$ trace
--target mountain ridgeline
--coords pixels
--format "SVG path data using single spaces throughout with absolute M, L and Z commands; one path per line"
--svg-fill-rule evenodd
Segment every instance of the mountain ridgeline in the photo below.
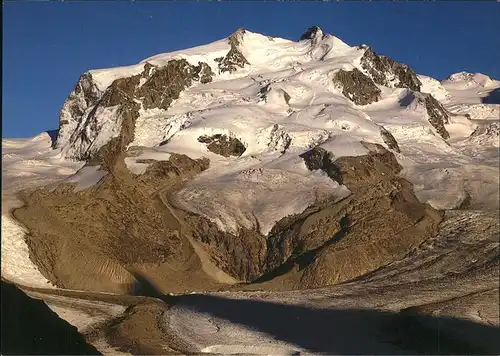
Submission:
M 74 90 L 65 101 L 60 117 L 59 134 L 54 147 L 62 148 L 68 158 L 80 160 L 88 160 L 96 156 L 102 147 L 108 145 L 107 152 L 123 151 L 133 139 L 135 123 L 141 107 L 145 110 L 157 108 L 167 110 L 173 101 L 186 89 L 195 83 L 207 84 L 211 82 L 216 72 L 221 73 L 234 73 L 251 65 L 242 53 L 240 47 L 244 45 L 246 31 L 240 28 L 228 38 L 228 51 L 225 56 L 213 58 L 218 67 L 212 67 L 204 62 L 198 62 L 196 66 L 183 59 L 170 59 L 157 66 L 147 61 L 139 66 L 143 67 L 140 73 L 115 79 L 105 88 L 100 88 L 93 81 L 92 71 L 81 76 Z M 393 88 L 408 88 L 410 96 L 420 91 L 421 83 L 414 71 L 406 65 L 376 53 L 369 46 L 358 46 L 357 49 L 361 55 L 359 69 L 355 65 L 351 70 L 333 69 L 333 83 L 339 86 L 343 95 L 355 105 L 366 105 L 379 100 L 381 91 L 377 85 Z M 446 110 L 441 107 L 437 113 L 434 109 L 439 103 L 429 93 L 423 103 L 427 110 L 436 113 L 429 121 L 445 139 L 449 136 L 444 128 L 447 118 Z M 311 48 L 318 36 L 326 37 L 318 27 L 311 27 L 301 37 L 301 41 L 311 42 Z
M 28 238 L 32 257 L 44 276 L 59 287 L 118 293 L 139 293 L 144 276 L 155 282 L 163 292 L 236 288 L 251 284 L 266 289 L 297 289 L 321 287 L 353 279 L 400 259 L 436 232 L 444 213 L 417 199 L 412 184 L 400 174 L 405 145 L 397 137 L 424 136 L 439 147 L 448 145 L 448 128 L 455 117 L 470 125 L 465 114 L 452 113 L 430 92 L 423 91 L 429 87 L 441 88 L 436 80 L 418 75 L 408 66 L 376 53 L 370 46 L 350 46 L 316 26 L 310 28 L 295 42 L 239 29 L 226 39 L 192 49 L 157 55 L 132 66 L 85 72 L 65 101 L 60 116 L 58 137 L 54 144 L 65 159 L 85 162 L 84 170 L 100 172 L 97 180 L 83 190 L 70 182 L 22 192 L 25 205 L 13 214 L 32 231 Z M 393 116 L 376 115 L 383 109 Z

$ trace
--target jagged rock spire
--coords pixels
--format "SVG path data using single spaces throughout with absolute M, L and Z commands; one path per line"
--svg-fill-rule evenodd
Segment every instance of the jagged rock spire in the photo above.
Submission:
M 299 40 L 300 41 L 305 40 L 309 40 L 317 38 L 323 35 L 323 32 L 320 27 L 315 25 L 316 26 L 309 27 L 301 36 Z
M 229 72 L 231 73 L 237 70 L 238 67 L 242 69 L 245 65 L 250 64 L 241 52 L 239 47 L 242 43 L 246 31 L 244 28 L 240 28 L 228 37 L 230 46 L 230 50 L 225 57 L 219 57 L 214 60 L 219 63 L 218 66 L 220 72 Z
M 228 39 L 231 46 L 237 46 L 242 42 L 244 34 L 246 33 L 246 30 L 243 28 L 238 28 L 235 32 L 230 35 Z

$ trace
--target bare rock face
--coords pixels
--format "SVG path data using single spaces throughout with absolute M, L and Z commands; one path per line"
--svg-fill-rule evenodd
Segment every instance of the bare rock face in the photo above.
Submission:
M 317 170 L 321 170 L 325 172 L 332 180 L 336 181 L 340 184 L 343 184 L 342 178 L 338 169 L 332 162 L 332 154 L 321 147 L 317 146 L 301 155 L 308 169 L 312 171 Z
M 214 153 L 218 154 L 225 157 L 236 156 L 241 156 L 245 152 L 246 148 L 237 138 L 229 137 L 225 135 L 221 134 L 214 134 L 216 135 L 208 136 L 204 135 L 199 137 L 198 141 L 207 145 L 207 149 Z
M 79 79 L 73 93 L 72 92 L 67 100 L 69 112 L 72 116 L 80 116 L 84 114 L 84 110 L 89 107 L 96 105 L 102 93 L 101 93 L 93 83 L 91 75 L 88 73 L 84 73 Z M 69 123 L 64 116 L 64 112 L 61 112 L 61 118 L 60 125 L 64 125 Z
M 205 248 L 209 253 L 213 263 L 223 271 L 234 277 L 242 281 L 251 282 L 264 274 L 265 270 L 265 257 L 267 253 L 267 249 L 266 238 L 256 231 L 245 229 L 240 229 L 237 235 L 219 230 L 216 224 L 203 216 L 187 213 L 186 217 L 186 221 L 192 230 L 193 238 L 202 243 Z
M 377 150 L 360 157 L 342 157 L 325 166 L 334 165 L 337 177 L 348 187 L 352 194 L 336 205 L 326 207 L 316 214 L 328 215 L 334 213 L 338 222 L 334 230 L 332 238 L 325 243 L 321 249 L 317 249 L 305 256 L 306 265 L 302 265 L 303 273 L 299 284 L 303 289 L 345 281 L 368 272 L 403 256 L 413 247 L 433 234 L 442 218 L 442 214 L 425 204 L 420 203 L 413 193 L 412 184 L 396 175 L 402 169 L 392 153 L 379 146 Z
M 238 68 L 242 68 L 249 63 L 240 51 L 233 46 L 225 57 L 220 57 L 215 59 L 215 61 L 219 62 L 218 68 L 221 73 L 227 72 L 231 73 L 236 72 Z
M 165 65 L 159 68 L 146 62 L 142 73 L 129 77 L 116 79 L 104 92 L 100 92 L 93 82 L 91 74 L 87 73 L 81 77 L 75 89 L 67 99 L 61 112 L 60 129 L 57 141 L 55 146 L 62 148 L 66 157 L 81 160 L 93 159 L 97 155 L 115 155 L 123 150 L 133 139 L 135 124 L 141 106 L 145 109 L 167 109 L 173 100 L 177 99 L 180 93 L 195 81 L 206 83 L 212 80 L 213 72 L 207 64 L 201 62 L 195 67 L 183 59 L 170 61 Z
M 343 95 L 357 105 L 366 105 L 378 101 L 380 97 L 381 91 L 375 84 L 372 79 L 367 76 L 357 69 L 356 68 L 350 71 L 341 70 L 337 71 L 332 82 L 341 86 Z
M 323 33 L 319 26 L 314 26 L 310 27 L 300 36 L 299 41 L 306 40 L 312 40 L 317 38 L 323 35 Z
M 199 65 L 195 67 L 194 80 L 198 81 L 203 84 L 205 84 L 211 82 L 213 78 L 214 74 L 210 66 L 207 64 L 203 62 L 199 62 Z
M 73 91 L 71 92 L 66 100 L 60 113 L 59 122 L 59 136 L 54 145 L 58 147 L 64 146 L 68 141 L 71 135 L 75 129 L 78 123 L 78 119 L 81 118 L 88 109 L 94 107 L 98 102 L 102 94 L 94 83 L 90 73 L 86 73 L 81 75 Z
M 185 60 L 170 61 L 165 67 L 154 70 L 150 77 L 137 91 L 137 97 L 142 100 L 145 109 L 158 108 L 163 109 L 167 109 L 172 101 L 177 98 L 182 90 L 189 86 L 194 78 L 194 73 L 195 69 Z
M 387 146 L 388 148 L 393 150 L 399 153 L 401 152 L 398 144 L 396 140 L 392 134 L 382 126 L 380 126 L 380 133 L 384 142 Z
M 228 72 L 231 73 L 236 72 L 238 68 L 242 68 L 246 65 L 250 64 L 238 48 L 242 40 L 246 30 L 240 28 L 234 33 L 229 37 L 230 50 L 224 57 L 216 58 L 215 61 L 219 63 L 218 65 L 220 73 Z
M 425 108 L 429 122 L 443 139 L 448 139 L 450 136 L 444 125 L 449 123 L 450 114 L 443 106 L 443 105 L 430 94 L 415 92 L 410 92 L 407 96 L 400 100 L 400 105 L 417 109 L 421 107 Z
M 415 91 L 420 91 L 421 83 L 414 71 L 405 64 L 399 63 L 385 56 L 377 54 L 370 48 L 368 47 L 361 59 L 362 68 L 366 71 L 377 84 L 389 87 L 404 88 L 408 88 Z
M 449 115 L 447 111 L 440 102 L 436 100 L 433 96 L 429 94 L 425 98 L 425 104 L 429 118 L 429 121 L 443 138 L 444 139 L 448 139 L 450 136 L 444 125 L 449 123 Z

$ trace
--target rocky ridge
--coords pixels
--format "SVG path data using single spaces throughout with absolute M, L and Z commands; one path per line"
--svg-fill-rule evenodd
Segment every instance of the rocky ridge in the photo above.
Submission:
M 356 68 L 351 71 L 340 70 L 335 74 L 334 83 L 340 84 L 342 88 L 342 94 L 347 98 L 357 105 L 366 105 L 378 101 L 380 97 L 381 91 L 369 77 L 365 75 L 359 70 Z
M 166 110 L 174 100 L 178 98 L 180 93 L 194 82 L 207 83 L 212 80 L 213 72 L 207 64 L 201 62 L 196 66 L 191 65 L 185 60 L 171 60 L 166 65 L 159 68 L 148 63 L 145 63 L 143 72 L 134 76 L 116 79 L 111 84 L 104 92 L 100 92 L 92 82 L 91 74 L 82 75 L 74 90 L 67 99 L 61 112 L 59 133 L 55 148 L 62 148 L 68 158 L 80 160 L 88 160 L 97 155 L 115 155 L 125 150 L 127 145 L 134 139 L 135 122 L 139 115 L 139 110 L 159 109 Z
M 79 160 L 89 160 L 108 144 L 107 154 L 114 151 L 110 146 L 122 152 L 133 139 L 135 123 L 138 117 L 148 110 L 167 110 L 173 101 L 185 90 L 197 82 L 203 84 L 210 83 L 216 76 L 210 66 L 206 63 L 200 61 L 196 67 L 184 59 L 173 59 L 161 66 L 156 66 L 146 62 L 140 74 L 116 79 L 104 90 L 100 90 L 94 82 L 90 72 L 81 76 L 74 90 L 67 99 L 61 112 L 59 134 L 54 147 L 62 149 L 66 157 Z M 340 88 L 343 95 L 356 105 L 366 105 L 376 102 L 380 99 L 381 91 L 377 85 L 393 88 L 407 88 L 418 94 L 421 84 L 415 72 L 405 65 L 394 61 L 387 57 L 376 54 L 370 47 L 360 46 L 364 53 L 361 58 L 361 67 L 350 70 L 337 70 L 333 78 L 334 85 Z M 239 68 L 251 65 L 239 49 L 245 41 L 246 30 L 240 28 L 228 38 L 230 48 L 226 56 L 214 59 L 218 64 L 219 73 L 234 73 Z M 444 139 L 449 138 L 443 125 L 448 123 L 448 115 L 436 99 L 427 95 L 421 98 L 427 109 L 431 125 L 435 127 Z M 317 26 L 310 28 L 300 39 L 309 40 L 323 34 Z M 290 93 L 283 92 L 285 103 L 289 103 L 291 99 Z M 262 88 L 264 97 L 269 89 Z
M 238 68 L 242 68 L 246 65 L 250 64 L 238 48 L 245 34 L 245 29 L 240 28 L 227 39 L 230 45 L 230 49 L 228 53 L 223 57 L 216 58 L 215 60 L 218 64 L 219 72 L 222 73 L 227 72 L 231 73 L 235 72 Z
M 421 83 L 414 71 L 405 64 L 399 63 L 385 56 L 377 54 L 369 47 L 365 47 L 365 51 L 363 56 L 361 59 L 361 65 L 364 71 L 373 79 L 375 83 L 383 86 L 399 88 L 407 88 L 414 91 L 420 91 Z
M 446 140 L 451 136 L 444 125 L 450 122 L 449 120 L 451 115 L 443 106 L 439 101 L 435 99 L 432 95 L 418 92 L 410 92 L 407 96 L 403 97 L 400 101 L 401 106 L 408 107 L 413 110 L 421 107 L 425 109 L 426 115 L 429 122 L 436 130 L 441 137 Z

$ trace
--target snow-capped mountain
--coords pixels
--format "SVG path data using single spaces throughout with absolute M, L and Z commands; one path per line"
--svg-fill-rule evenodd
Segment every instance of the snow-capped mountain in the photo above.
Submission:
M 29 139 L 2 140 L 2 278 L 25 287 L 28 294 L 42 299 L 105 354 L 124 349 L 134 353 L 251 353 L 260 354 L 333 353 L 412 353 L 426 349 L 411 337 L 432 332 L 411 327 L 402 342 L 400 330 L 407 330 L 408 316 L 399 325 L 393 315 L 350 314 L 349 308 L 382 309 L 395 312 L 411 310 L 474 320 L 480 324 L 465 329 L 438 320 L 437 330 L 450 345 L 442 342 L 436 350 L 456 353 L 471 349 L 497 354 L 489 324 L 498 325 L 498 250 L 500 82 L 480 73 L 457 73 L 442 81 L 421 74 L 365 45 L 351 46 L 314 25 L 295 41 L 272 37 L 240 29 L 227 38 L 203 46 L 157 55 L 131 66 L 84 72 L 61 109 L 58 133 L 48 132 Z M 391 330 L 375 335 L 373 325 L 397 329 L 395 341 Z M 199 296 L 181 296 L 171 302 L 166 293 L 185 294 L 189 292 Z M 308 307 L 324 308 L 316 315 Z M 156 296 L 170 303 L 167 309 Z M 300 304 L 289 309 L 282 304 Z
M 445 139 L 450 138 L 445 125 L 452 123 L 438 99 L 444 103 L 452 101 L 450 92 L 477 90 L 480 86 L 484 91 L 474 93 L 477 98 L 500 86 L 499 82 L 480 74 L 457 73 L 441 83 L 434 79 L 417 74 L 407 66 L 375 52 L 368 46 L 349 46 L 336 37 L 324 33 L 317 27 L 312 27 L 297 42 L 265 36 L 241 29 L 225 40 L 186 50 L 153 56 L 134 66 L 90 71 L 81 76 L 74 91 L 68 97 L 61 112 L 60 130 L 56 145 L 68 159 L 88 159 L 113 138 L 120 136 L 124 120 L 130 127 L 124 146 L 173 146 L 177 140 L 192 140 L 186 145 L 189 150 L 204 152 L 204 145 L 194 139 L 204 134 L 224 134 L 239 140 L 246 148 L 243 157 L 261 154 L 268 149 L 265 137 L 277 125 L 289 138 L 288 148 L 309 147 L 322 140 L 325 132 L 342 132 L 342 117 L 355 118 L 364 125 L 363 130 L 348 129 L 348 135 L 359 138 L 370 136 L 373 142 L 383 143 L 368 112 L 405 108 L 408 114 L 416 116 L 414 122 L 422 121 L 422 127 L 437 133 Z M 242 120 L 226 120 L 237 109 Z M 461 120 L 462 124 L 469 127 L 466 135 L 474 130 L 474 123 Z M 410 98 L 418 98 L 412 105 Z
M 305 233 L 290 240 L 285 233 L 287 223 L 327 202 L 333 204 L 365 190 L 358 182 L 369 182 L 376 178 L 389 184 L 400 175 L 412 183 L 418 198 L 436 208 L 457 208 L 466 202 L 471 206 L 495 208 L 498 189 L 488 156 L 483 161 L 478 146 L 498 147 L 498 104 L 487 103 L 485 99 L 500 89 L 500 82 L 481 74 L 457 73 L 442 82 L 420 74 L 365 45 L 351 46 L 316 27 L 311 27 L 296 41 L 267 36 L 240 29 L 227 38 L 203 46 L 153 56 L 133 66 L 88 71 L 82 75 L 64 103 L 57 139 L 41 159 L 60 159 L 65 165 L 86 166 L 62 182 L 78 184 L 73 193 L 106 187 L 108 176 L 123 182 L 141 182 L 141 194 L 161 194 L 151 183 L 161 185 L 160 173 L 183 178 L 170 195 L 172 203 L 187 214 L 184 219 L 194 226 L 193 237 L 211 251 L 211 260 L 232 278 L 252 280 L 279 266 L 305 246 L 323 247 L 326 241 L 305 242 L 312 237 Z M 413 186 L 399 183 L 392 188 L 385 187 L 380 198 L 401 195 L 432 221 L 434 215 L 412 198 Z M 371 157 L 354 177 L 346 173 L 358 165 L 352 157 Z M 246 248 L 249 261 L 240 265 L 229 261 Z M 222 247 L 228 237 L 255 242 Z M 53 184 L 49 191 L 57 195 L 63 184 Z M 349 278 L 344 276 L 312 284 L 324 284 Z M 212 240 L 199 232 L 203 229 L 212 231 Z M 11 152 L 9 158 L 12 167 L 19 164 Z M 126 273 L 115 266 L 112 273 Z M 483 174 L 481 181 L 469 178 Z M 269 254 L 273 247 L 281 252 Z
M 463 107 L 457 107 L 457 96 L 481 98 L 500 86 L 499 82 L 481 74 L 457 73 L 441 83 L 436 80 L 416 73 L 407 66 L 377 54 L 369 46 L 350 46 L 332 35 L 324 34 L 319 27 L 311 27 L 296 41 L 270 37 L 240 29 L 226 39 L 191 49 L 153 56 L 134 66 L 89 71 L 82 76 L 64 104 L 61 114 L 59 135 L 56 144 L 66 158 L 81 160 L 91 158 L 112 139 L 120 141 L 118 152 L 134 146 L 157 147 L 166 152 L 186 153 L 191 157 L 206 156 L 225 165 L 229 160 L 248 161 L 273 152 L 283 155 L 288 151 L 302 150 L 333 142 L 336 136 L 343 136 L 342 140 L 364 141 L 382 144 L 388 148 L 387 137 L 392 134 L 401 147 L 405 140 L 422 140 L 450 151 L 447 141 L 451 135 L 464 139 L 476 129 L 476 125 Z M 231 142 L 239 146 L 240 150 L 213 155 L 213 148 Z M 351 154 L 344 144 L 335 146 L 336 156 Z M 485 111 L 494 118 L 499 105 L 489 105 Z M 224 139 L 215 143 L 210 141 L 215 134 Z M 472 107 L 474 119 L 484 119 L 474 114 L 479 108 Z M 449 103 L 456 110 L 453 114 L 445 106 Z
M 411 91 L 419 91 L 422 84 L 416 73 L 406 66 L 376 53 L 367 46 L 352 47 L 315 27 L 308 30 L 298 42 L 264 36 L 241 29 L 225 40 L 187 50 L 152 57 L 134 66 L 86 72 L 81 78 L 65 103 L 61 114 L 59 135 L 56 146 L 69 158 L 88 159 L 113 138 L 119 137 L 124 117 L 130 117 L 134 138 L 130 137 L 127 145 L 155 146 L 194 131 L 226 134 L 240 140 L 246 147 L 246 156 L 263 153 L 263 135 L 276 124 L 288 126 L 283 130 L 291 137 L 290 147 L 307 147 L 314 144 L 319 131 L 333 129 L 333 120 L 303 126 L 304 119 L 318 114 L 310 111 L 323 105 L 332 111 L 359 117 L 369 125 L 371 120 L 359 108 L 393 96 L 396 88 L 406 88 Z M 243 117 L 260 117 L 250 123 L 238 122 L 236 126 L 223 119 L 224 114 L 231 115 L 229 106 L 237 107 Z M 382 144 L 376 129 L 369 135 Z M 208 120 L 206 116 L 218 116 L 217 120 Z M 248 128 L 256 131 L 249 136 Z

